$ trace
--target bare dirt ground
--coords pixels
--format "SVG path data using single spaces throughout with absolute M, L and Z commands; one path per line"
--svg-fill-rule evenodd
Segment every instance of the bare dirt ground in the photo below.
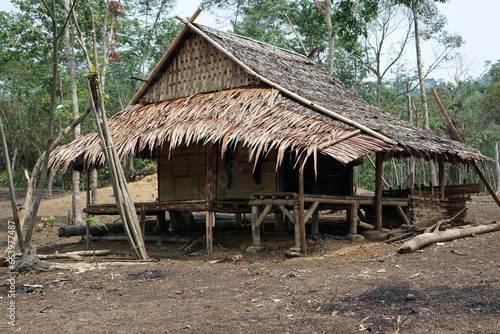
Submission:
M 201 243 L 185 251 L 179 251 L 180 243 L 148 243 L 147 248 L 153 262 L 123 266 L 108 265 L 103 262 L 134 259 L 126 242 L 94 242 L 95 249 L 110 249 L 114 255 L 99 258 L 99 269 L 45 272 L 15 276 L 15 297 L 9 298 L 10 283 L 7 268 L 0 268 L 0 333 L 27 333 L 359 333 L 500 333 L 500 232 L 491 233 L 433 245 L 413 254 L 399 255 L 395 253 L 399 246 L 374 243 L 355 244 L 347 240 L 308 240 L 308 257 L 287 259 L 282 254 L 293 245 L 293 235 L 286 231 L 267 230 L 261 237 L 265 250 L 254 255 L 243 252 L 243 247 L 252 244 L 249 226 L 214 233 L 214 254 L 205 255 Z M 56 226 L 50 230 L 49 240 L 57 239 L 57 227 L 66 224 L 70 198 L 62 192 L 42 201 L 40 216 L 56 216 Z M 500 210 L 489 197 L 478 197 L 469 203 L 468 221 L 488 223 L 499 219 Z M 72 237 L 37 249 L 40 255 L 86 249 L 79 237 Z M 154 176 L 130 185 L 135 201 L 154 201 L 156 194 Z M 7 236 L 7 221 L 11 215 L 6 189 L 0 189 L 0 240 L 4 247 Z M 34 233 L 34 245 L 47 241 L 46 231 Z M 15 326 L 9 325 L 9 306 L 15 301 Z M 244 255 L 240 261 L 211 262 L 238 254 Z M 112 200 L 110 189 L 102 189 L 99 194 L 100 200 Z M 103 221 L 110 221 L 115 217 L 99 217 Z

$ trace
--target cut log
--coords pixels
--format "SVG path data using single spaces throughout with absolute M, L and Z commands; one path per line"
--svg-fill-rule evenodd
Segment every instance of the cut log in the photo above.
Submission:
M 398 249 L 398 253 L 410 253 L 415 251 L 425 246 L 433 244 L 437 242 L 442 242 L 470 236 L 474 235 L 487 233 L 496 231 L 500 231 L 500 223 L 495 223 L 489 224 L 472 227 L 461 229 L 455 229 L 444 231 L 439 231 L 432 233 L 425 233 L 418 236 L 409 241 L 404 244 Z
M 145 236 L 144 239 L 145 242 L 172 242 L 185 243 L 189 241 L 191 239 L 187 238 L 184 238 L 168 236 Z M 116 242 L 127 241 L 127 240 L 126 236 L 94 236 L 96 237 L 92 237 L 92 241 L 103 241 Z M 203 235 L 201 238 L 197 239 L 199 244 L 200 243 L 204 243 L 205 239 Z
M 43 260 L 52 259 L 81 259 L 83 255 L 84 256 L 92 256 L 96 255 L 97 256 L 108 255 L 110 254 L 110 250 L 96 250 L 94 251 L 91 250 L 87 251 L 79 251 L 69 252 L 57 254 L 38 254 L 38 257 Z
M 100 227 L 92 225 L 90 228 L 90 234 L 94 236 L 103 235 L 110 233 L 124 233 L 123 223 L 107 223 L 105 227 Z M 70 225 L 68 226 L 61 226 L 58 230 L 58 237 L 82 236 L 86 234 L 86 225 Z M 156 225 L 156 221 L 146 221 L 146 230 L 151 232 Z

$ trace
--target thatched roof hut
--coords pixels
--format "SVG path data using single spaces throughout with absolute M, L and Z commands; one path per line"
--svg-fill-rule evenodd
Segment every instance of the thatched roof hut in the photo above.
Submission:
M 154 154 L 157 146 L 167 144 L 171 150 L 181 144 L 188 145 L 195 142 L 222 143 L 223 150 L 239 142 L 249 148 L 251 158 L 275 148 L 280 152 L 279 162 L 285 149 L 290 148 L 304 155 L 319 154 L 328 155 L 345 164 L 372 152 L 389 151 L 396 156 L 415 156 L 427 159 L 436 159 L 441 155 L 448 161 L 463 162 L 489 159 L 478 151 L 464 144 L 442 138 L 390 115 L 369 104 L 346 88 L 319 65 L 302 55 L 240 36 L 193 24 L 199 31 L 187 30 L 158 66 L 127 107 L 109 121 L 119 156 L 123 158 Z M 91 133 L 53 151 L 51 162 L 51 168 L 66 168 L 85 169 L 89 166 L 99 166 L 105 162 L 96 133 Z M 311 104 L 322 107 L 352 121 L 350 125 L 316 109 Z M 394 141 L 385 141 L 363 131 L 357 125 L 361 125 Z M 263 82 L 263 78 L 272 82 L 276 87 L 286 89 L 285 93 Z M 309 105 L 298 100 L 286 90 L 308 100 Z M 242 69 L 228 54 L 247 66 Z M 218 46 L 228 53 L 219 52 Z
M 350 209 L 350 232 L 356 234 L 357 209 L 362 205 L 375 207 L 377 229 L 382 228 L 382 162 L 387 156 L 402 157 L 415 156 L 421 158 L 439 160 L 440 175 L 444 177 L 443 162 L 460 163 L 489 159 L 476 150 L 456 141 L 444 139 L 392 116 L 369 104 L 346 88 L 319 65 L 302 55 L 243 37 L 184 21 L 186 25 L 163 57 L 125 109 L 111 118 L 109 124 L 115 147 L 121 159 L 143 156 L 158 157 L 159 200 L 164 202 L 163 209 L 170 211 L 180 210 L 176 203 L 189 201 L 192 210 L 199 209 L 213 212 L 224 208 L 224 204 L 213 205 L 215 200 L 230 200 L 235 213 L 252 209 L 254 244 L 260 244 L 258 230 L 266 215 L 273 210 L 281 211 L 300 228 L 300 246 L 305 249 L 305 221 L 321 208 L 337 207 Z M 97 133 L 89 133 L 66 145 L 56 148 L 51 155 L 50 168 L 71 168 L 82 170 L 99 167 L 105 163 Z M 376 198 L 346 197 L 352 195 L 352 167 L 362 156 L 377 152 Z M 420 203 L 427 207 L 429 195 L 437 205 L 451 193 L 444 188 L 444 181 L 440 176 L 440 187 L 436 190 L 432 187 Z M 398 208 L 404 222 L 408 220 L 400 206 L 411 207 L 411 199 L 405 198 L 383 202 Z M 307 197 L 304 193 L 314 194 L 341 195 L 345 197 Z M 213 222 L 207 213 L 207 239 Z M 235 198 L 245 201 L 243 209 L 234 203 Z M 303 174 L 309 164 L 309 178 Z M 258 206 L 265 206 L 260 218 Z M 199 201 L 201 206 L 195 206 L 193 201 Z M 446 207 L 438 214 L 446 213 Z

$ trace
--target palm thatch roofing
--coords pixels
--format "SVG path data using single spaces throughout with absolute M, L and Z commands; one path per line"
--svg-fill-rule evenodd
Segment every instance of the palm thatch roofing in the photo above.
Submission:
M 477 150 L 455 141 L 444 139 L 381 111 L 354 94 L 317 64 L 303 55 L 243 37 L 198 25 L 190 25 L 190 29 L 177 37 L 180 42 L 174 50 L 169 50 L 171 57 L 162 59 L 127 107 L 109 120 L 110 128 L 118 154 L 123 159 L 143 155 L 154 155 L 156 148 L 167 145 L 170 150 L 182 145 L 201 144 L 221 144 L 222 152 L 239 144 L 249 149 L 249 161 L 276 148 L 278 155 L 278 167 L 287 149 L 295 150 L 297 159 L 321 154 L 331 156 L 345 165 L 365 155 L 375 152 L 390 152 L 395 156 L 415 156 L 427 159 L 435 159 L 442 155 L 446 161 L 467 163 L 472 160 L 490 160 Z M 203 93 L 150 103 L 145 98 L 147 90 L 165 73 L 178 49 L 182 47 L 182 40 L 193 34 L 201 34 L 203 38 L 243 65 L 246 71 L 256 79 L 255 84 L 223 91 Z M 105 163 L 98 137 L 95 133 L 90 133 L 66 145 L 56 148 L 51 155 L 50 168 L 63 168 L 86 169 L 90 166 L 97 167 Z M 315 106 L 319 106 L 353 122 L 345 122 L 319 111 Z M 297 100 L 296 96 L 306 99 L 306 103 L 302 100 Z M 365 127 L 373 132 L 364 131 Z

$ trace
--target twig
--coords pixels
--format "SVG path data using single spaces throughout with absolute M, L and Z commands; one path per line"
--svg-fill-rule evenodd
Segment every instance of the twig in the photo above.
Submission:
M 258 286 L 241 294 L 237 296 L 236 297 L 238 298 L 244 295 L 257 289 L 261 287 L 262 286 Z

